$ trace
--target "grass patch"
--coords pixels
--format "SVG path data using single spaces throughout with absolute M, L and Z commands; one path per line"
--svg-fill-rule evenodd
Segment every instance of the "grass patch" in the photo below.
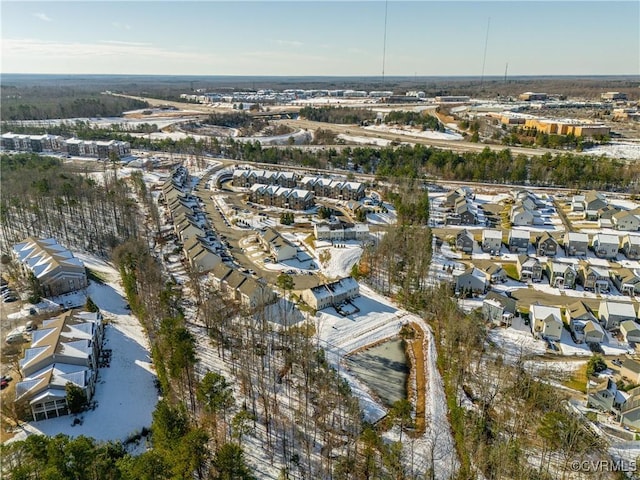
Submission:
M 313 234 L 309 234 L 305 239 L 304 241 L 310 248 L 315 249 L 315 239 Z
M 503 268 L 505 271 L 508 277 L 514 280 L 519 280 L 516 264 L 505 264 L 507 263 L 503 264 Z
M 105 284 L 108 280 L 105 273 L 90 269 L 91 268 L 86 268 L 87 274 L 87 278 L 90 280 L 100 284 Z
M 575 371 L 571 378 L 563 383 L 567 387 L 581 392 L 586 393 L 587 374 L 586 376 L 587 363 Z

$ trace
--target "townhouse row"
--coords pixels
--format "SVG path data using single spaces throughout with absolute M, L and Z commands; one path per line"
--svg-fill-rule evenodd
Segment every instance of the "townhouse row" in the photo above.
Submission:
M 292 172 L 279 172 L 264 170 L 254 170 L 238 169 L 233 172 L 232 179 L 232 185 L 236 187 L 250 188 L 255 185 L 270 186 L 279 186 L 284 188 L 305 190 L 318 197 L 323 197 L 332 198 L 340 200 L 359 200 L 365 197 L 365 185 L 359 182 L 344 181 L 316 176 L 308 176 L 300 177 Z
M 0 144 L 4 150 L 41 153 L 52 152 L 65 153 L 74 156 L 93 157 L 101 159 L 107 159 L 113 154 L 120 158 L 130 155 L 131 149 L 129 142 L 125 142 L 116 140 L 100 141 L 92 140 L 83 140 L 75 138 L 66 139 L 60 136 L 47 134 L 41 135 L 37 135 L 15 134 L 10 132 L 1 135 Z

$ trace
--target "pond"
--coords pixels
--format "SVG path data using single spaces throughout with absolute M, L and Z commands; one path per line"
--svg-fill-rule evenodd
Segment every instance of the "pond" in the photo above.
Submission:
M 351 371 L 362 381 L 388 406 L 392 405 L 395 401 L 407 398 L 406 384 L 409 372 L 406 355 L 401 340 L 397 339 L 383 343 L 351 356 L 347 357 L 346 362 Z

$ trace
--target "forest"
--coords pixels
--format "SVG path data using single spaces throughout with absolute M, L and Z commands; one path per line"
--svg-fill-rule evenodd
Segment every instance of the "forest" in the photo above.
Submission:
M 422 113 L 407 111 L 390 111 L 385 117 L 385 124 L 391 124 L 406 125 L 419 126 L 424 130 L 445 131 L 444 125 L 434 116 Z
M 133 199 L 129 195 L 129 187 L 111 171 L 104 175 L 104 183 L 100 183 L 88 174 L 79 174 L 61 163 L 59 159 L 31 154 L 4 155 L 0 156 L 2 173 L 0 199 L 0 228 L 3 251 L 29 236 L 40 236 L 55 237 L 68 246 L 91 252 L 106 257 L 115 246 L 130 237 L 135 237 L 138 229 L 138 218 Z
M 97 92 L 74 88 L 11 86 L 4 84 L 0 89 L 2 100 L 0 107 L 0 117 L 6 121 L 37 120 L 82 117 L 112 117 L 121 116 L 124 111 L 137 109 L 148 108 L 148 102 L 127 98 L 101 94 Z
M 300 116 L 308 120 L 313 121 L 340 124 L 359 124 L 363 122 L 375 120 L 377 114 L 370 109 L 343 107 L 334 107 L 329 106 L 325 107 L 305 107 L 300 110 Z

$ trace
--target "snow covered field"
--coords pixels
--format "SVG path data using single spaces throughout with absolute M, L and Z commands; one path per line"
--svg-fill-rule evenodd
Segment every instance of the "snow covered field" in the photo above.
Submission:
M 589 155 L 599 156 L 603 155 L 608 157 L 615 158 L 633 160 L 640 160 L 640 143 L 624 142 L 612 142 L 606 145 L 600 145 L 584 151 L 583 153 Z
M 154 383 L 156 377 L 150 358 L 149 345 L 141 325 L 126 308 L 126 302 L 118 282 L 118 275 L 115 269 L 107 264 L 90 256 L 76 253 L 86 266 L 102 273 L 108 280 L 104 285 L 92 281 L 86 292 L 98 306 L 108 324 L 105 329 L 105 348 L 112 349 L 112 358 L 109 368 L 100 368 L 95 393 L 93 399 L 97 404 L 95 409 L 84 412 L 78 416 L 82 424 L 72 425 L 76 416 L 69 415 L 53 419 L 25 424 L 21 432 L 15 436 L 14 440 L 24 439 L 28 434 L 43 434 L 51 436 L 61 433 L 74 437 L 81 435 L 89 436 L 99 440 L 124 441 L 128 437 L 151 425 L 153 411 L 158 400 L 158 393 Z
M 345 140 L 346 142 L 359 144 L 370 145 L 375 145 L 384 147 L 389 145 L 393 142 L 387 139 L 367 137 L 365 136 L 356 136 L 340 134 L 336 137 L 339 139 Z
M 445 140 L 458 141 L 463 139 L 462 135 L 459 134 L 450 130 L 444 132 L 440 132 L 429 130 L 422 131 L 422 130 L 410 128 L 399 128 L 389 127 L 385 125 L 372 125 L 372 126 L 363 127 L 368 130 L 401 135 L 408 135 L 412 136 L 438 140 Z

